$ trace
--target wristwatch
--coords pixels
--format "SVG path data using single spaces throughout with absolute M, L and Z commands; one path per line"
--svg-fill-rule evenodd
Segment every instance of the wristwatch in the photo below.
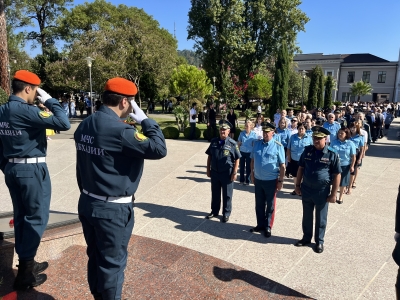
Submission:
M 278 178 L 278 182 L 282 183 L 283 181 L 284 180 L 279 180 Z

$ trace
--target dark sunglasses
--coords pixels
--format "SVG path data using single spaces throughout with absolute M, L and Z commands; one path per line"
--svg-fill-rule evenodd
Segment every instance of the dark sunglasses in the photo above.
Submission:
M 291 120 L 291 122 L 298 122 L 298 120 Z

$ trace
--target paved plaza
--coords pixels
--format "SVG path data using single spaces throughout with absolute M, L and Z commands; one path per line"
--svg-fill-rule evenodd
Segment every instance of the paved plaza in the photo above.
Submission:
M 393 122 L 388 136 L 371 145 L 357 181 L 357 188 L 352 190 L 352 196 L 344 196 L 344 204 L 329 204 L 328 225 L 325 240 L 325 252 L 317 255 L 313 250 L 314 243 L 307 247 L 297 248 L 293 244 L 302 237 L 301 221 L 302 209 L 300 197 L 289 195 L 294 188 L 292 179 L 285 179 L 284 188 L 277 196 L 276 215 L 271 238 L 267 239 L 263 235 L 250 233 L 249 229 L 256 225 L 254 206 L 254 186 L 242 186 L 235 184 L 233 198 L 233 208 L 229 223 L 222 223 L 215 219 L 209 220 L 204 218 L 210 211 L 210 180 L 206 175 L 206 150 L 209 144 L 205 141 L 167 140 L 168 156 L 160 161 L 146 161 L 143 176 L 136 197 L 134 234 L 191 249 L 249 270 L 309 297 L 319 299 L 395 299 L 394 284 L 398 269 L 392 259 L 395 209 L 400 176 L 400 142 L 396 134 L 400 127 L 400 118 Z M 52 183 L 52 194 L 51 211 L 76 213 L 79 193 L 75 177 L 75 161 L 76 153 L 73 140 L 73 133 L 79 121 L 74 120 L 70 131 L 52 137 L 48 144 L 48 162 Z M 0 179 L 0 212 L 12 211 L 11 200 L 3 178 Z

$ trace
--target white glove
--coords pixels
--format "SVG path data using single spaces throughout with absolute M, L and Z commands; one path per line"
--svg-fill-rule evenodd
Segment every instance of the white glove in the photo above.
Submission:
M 52 98 L 47 92 L 40 88 L 38 88 L 37 91 L 37 93 L 40 95 L 36 97 L 40 100 L 40 102 L 44 104 L 47 100 Z
M 394 236 L 394 240 L 397 242 L 400 241 L 400 234 L 396 232 Z
M 140 124 L 143 120 L 148 118 L 145 113 L 144 113 L 142 109 L 139 108 L 135 101 L 136 100 L 131 100 L 130 102 L 132 106 L 133 110 L 133 112 L 128 115 L 137 123 Z

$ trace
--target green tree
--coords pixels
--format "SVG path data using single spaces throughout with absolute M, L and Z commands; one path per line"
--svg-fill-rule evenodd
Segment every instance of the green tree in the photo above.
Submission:
M 331 107 L 333 99 L 332 98 L 332 92 L 334 88 L 334 82 L 333 77 L 329 75 L 326 79 L 325 86 L 324 105 L 324 107 Z
M 323 105 L 323 74 L 321 66 L 317 65 L 317 66 L 313 68 L 311 74 L 311 78 L 309 87 L 308 96 L 307 107 L 310 109 L 319 105 L 321 108 Z M 322 88 L 322 93 L 321 91 Z
M 181 65 L 174 69 L 170 81 L 170 91 L 172 94 L 179 95 L 184 97 L 184 101 L 181 102 L 181 106 L 183 106 L 188 112 L 189 110 L 193 99 L 204 99 L 207 94 L 211 94 L 212 90 L 212 85 L 206 74 L 204 70 L 201 70 L 194 66 L 190 65 Z
M 318 104 L 317 106 L 319 107 L 323 107 L 324 105 L 324 95 L 325 81 L 325 77 L 323 74 L 322 68 L 320 71 L 319 83 L 318 81 L 319 86 L 317 94 Z
M 275 67 L 275 73 L 274 80 L 272 88 L 272 99 L 270 107 L 269 112 L 271 119 L 273 119 L 273 115 L 275 114 L 277 109 L 286 109 L 288 102 L 288 92 L 289 72 L 289 68 L 290 64 L 287 49 L 286 43 L 283 43 L 280 48 L 276 62 Z
M 1 87 L 0 89 L 0 105 L 2 105 L 6 103 L 7 101 L 8 103 L 8 95 Z
M 186 59 L 187 63 L 191 65 L 198 66 L 198 67 L 203 64 L 202 63 L 201 59 L 198 56 L 195 51 L 189 50 L 178 50 L 178 53 L 179 57 L 182 57 Z
M 250 73 L 260 69 L 268 57 L 276 57 L 279 46 L 283 41 L 287 42 L 291 55 L 297 48 L 295 44 L 297 33 L 304 30 L 304 26 L 310 19 L 297 7 L 301 4 L 301 0 L 270 1 L 260 0 L 191 0 L 191 7 L 189 14 L 188 39 L 195 40 L 195 49 L 203 61 L 207 73 L 218 78 L 218 90 L 222 80 L 222 72 L 228 67 L 243 80 L 247 80 Z
M 263 99 L 267 99 L 271 96 L 272 92 L 272 85 L 270 80 L 267 76 L 260 74 L 256 74 L 249 82 L 247 91 L 248 95 L 250 98 Z
M 104 84 L 103 78 L 107 76 L 113 77 L 118 75 L 127 78 L 131 78 L 139 87 L 139 93 L 145 93 L 147 98 L 160 97 L 166 94 L 172 70 L 176 66 L 178 58 L 177 51 L 177 42 L 167 30 L 160 28 L 159 23 L 141 9 L 120 5 L 116 6 L 103 0 L 97 0 L 90 3 L 85 3 L 74 8 L 59 19 L 60 33 L 69 44 L 67 45 L 71 52 L 81 51 L 80 58 L 77 52 L 74 56 L 81 59 L 85 56 L 90 56 L 96 59 L 92 66 L 103 64 L 100 68 L 105 71 L 105 75 L 98 75 L 101 79 L 94 82 L 99 85 Z
M 357 100 L 359 103 L 361 96 L 367 95 L 371 95 L 373 89 L 371 84 L 363 81 L 364 80 L 360 80 L 360 81 L 350 84 L 350 93 L 355 96 L 357 96 Z
M 294 107 L 297 103 L 301 103 L 302 99 L 303 101 L 305 104 L 308 97 L 308 91 L 310 83 L 310 79 L 307 75 L 303 80 L 303 78 L 301 72 L 296 71 L 293 67 L 291 67 L 289 73 L 288 96 L 288 100 L 290 104 Z M 303 81 L 304 79 L 304 88 L 303 85 Z M 303 100 L 303 95 L 304 95 L 304 99 Z
M 24 38 L 34 42 L 33 46 L 41 45 L 42 55 L 46 54 L 47 49 L 52 46 L 59 37 L 57 25 L 57 18 L 68 11 L 66 7 L 72 5 L 73 0 L 49 0 L 45 1 L 41 0 L 5 0 L 8 4 L 7 9 L 7 14 L 14 27 L 19 28 L 38 28 L 38 31 L 33 30 L 29 32 L 24 32 Z

